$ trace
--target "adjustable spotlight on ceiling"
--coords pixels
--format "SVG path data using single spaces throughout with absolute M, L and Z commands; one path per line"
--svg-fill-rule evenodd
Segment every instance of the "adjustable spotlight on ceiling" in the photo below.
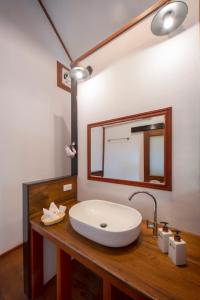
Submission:
M 158 36 L 161 36 L 166 35 L 170 33 L 175 30 L 182 24 L 186 17 L 188 12 L 188 7 L 186 3 L 182 1 L 173 1 L 167 4 L 158 11 L 154 17 L 151 24 L 151 29 L 152 33 Z
M 91 66 L 84 67 L 79 64 L 75 63 L 77 64 L 72 63 L 71 66 L 71 70 L 69 71 L 69 75 L 71 79 L 72 79 L 72 78 L 77 80 L 78 81 L 83 81 L 88 79 L 92 73 L 93 70 Z

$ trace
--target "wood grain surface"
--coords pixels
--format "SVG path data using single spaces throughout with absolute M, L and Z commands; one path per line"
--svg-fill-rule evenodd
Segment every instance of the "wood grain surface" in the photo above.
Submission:
M 152 231 L 146 228 L 146 224 L 142 224 L 142 232 L 139 239 L 129 246 L 121 248 L 110 248 L 99 245 L 81 236 L 72 229 L 67 216 L 63 222 L 50 227 L 46 227 L 41 224 L 39 215 L 31 220 L 32 229 L 35 230 L 44 237 L 52 241 L 58 247 L 65 251 L 81 263 L 97 274 L 106 281 L 121 290 L 134 299 L 158 299 L 162 300 L 171 299 L 200 300 L 200 237 L 187 233 L 183 233 L 182 237 L 187 243 L 187 265 L 180 267 L 175 266 L 166 254 L 162 254 L 158 248 L 156 238 L 152 236 Z
M 137 16 L 133 17 L 128 23 L 123 26 L 118 30 L 114 32 L 109 36 L 105 39 L 100 42 L 92 48 L 84 53 L 73 62 L 79 62 L 83 60 L 110 42 L 136 25 L 147 17 L 169 1 L 170 0 L 160 0 L 158 1 L 157 1 L 152 5 L 144 11 Z
M 30 248 L 31 250 L 30 239 L 30 219 L 35 216 L 42 213 L 42 208 L 48 208 L 52 201 L 58 205 L 60 204 L 65 205 L 72 199 L 77 199 L 77 180 L 76 176 L 65 176 L 61 177 L 43 180 L 26 183 L 23 184 L 23 253 L 24 275 L 24 292 L 30 299 L 32 295 L 32 283 L 30 279 L 31 265 Z M 72 183 L 72 190 L 63 192 L 63 185 Z
M 72 199 L 76 199 L 77 187 L 77 180 L 76 175 L 72 177 L 66 178 L 53 181 L 48 181 L 44 183 L 38 184 L 34 184 L 29 186 L 29 213 L 30 217 L 35 216 L 33 215 L 39 213 L 37 212 L 42 212 L 42 208 L 49 208 L 49 206 L 52 201 L 59 205 L 65 203 L 67 200 Z M 72 184 L 72 190 L 63 192 L 63 185 L 67 185 L 65 184 Z
M 28 300 L 23 290 L 23 250 L 22 246 L 7 253 L 0 258 L 0 300 Z M 72 282 L 72 300 L 102 300 L 102 283 L 100 279 L 95 274 L 91 272 L 76 261 L 76 260 L 72 260 L 72 273 L 73 277 Z M 44 286 L 42 294 L 36 300 L 56 300 L 56 277 L 54 277 Z M 121 300 L 130 300 L 127 298 L 118 298 Z

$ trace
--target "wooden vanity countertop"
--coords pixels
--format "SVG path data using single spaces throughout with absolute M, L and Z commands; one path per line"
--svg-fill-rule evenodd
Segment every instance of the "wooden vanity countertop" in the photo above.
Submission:
M 187 242 L 187 265 L 179 267 L 175 266 L 170 259 L 167 254 L 162 254 L 158 248 L 156 238 L 152 236 L 152 230 L 146 228 L 146 223 L 142 223 L 142 232 L 138 240 L 131 245 L 121 248 L 110 248 L 99 245 L 83 237 L 74 231 L 71 226 L 67 214 L 66 218 L 60 223 L 48 227 L 43 225 L 40 220 L 41 216 L 35 216 L 30 220 L 32 228 L 43 236 L 50 240 L 58 247 L 69 253 L 73 257 L 95 272 L 103 277 L 113 278 L 114 282 L 118 282 L 120 288 L 120 283 L 143 294 L 146 299 L 152 299 L 167 300 L 171 299 L 200 300 L 200 237 L 187 233 L 182 233 L 182 238 Z

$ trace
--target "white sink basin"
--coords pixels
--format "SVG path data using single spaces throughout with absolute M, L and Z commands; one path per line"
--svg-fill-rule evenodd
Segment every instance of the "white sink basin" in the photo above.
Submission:
M 136 240 L 140 233 L 140 225 L 142 221 L 142 217 L 140 213 L 135 209 L 131 208 L 127 206 L 114 203 L 102 200 L 86 200 L 88 201 L 83 201 L 73 206 L 69 211 L 70 222 L 72 226 L 75 231 L 89 239 L 94 241 L 100 244 L 111 247 L 120 247 L 125 246 L 131 243 Z

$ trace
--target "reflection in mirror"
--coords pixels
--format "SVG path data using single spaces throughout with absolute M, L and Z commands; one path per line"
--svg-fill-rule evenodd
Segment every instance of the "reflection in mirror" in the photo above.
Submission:
M 142 114 L 135 116 L 131 116 L 114 120 L 97 123 L 88 125 L 88 130 L 90 145 L 88 145 L 89 154 L 88 152 L 89 171 L 88 178 L 93 180 L 97 180 L 143 186 L 147 183 L 149 187 L 159 186 L 160 189 L 171 189 L 171 165 L 171 155 L 170 151 L 171 143 L 171 125 L 168 120 L 171 120 L 171 108 L 163 110 L 155 111 L 155 117 L 153 112 Z
M 144 181 L 146 182 L 150 181 L 156 183 L 164 183 L 164 129 L 160 129 L 156 130 L 151 130 L 147 132 L 144 133 Z
M 105 137 L 104 135 L 105 131 L 103 127 L 94 127 L 96 128 L 92 128 L 91 135 L 91 171 L 92 175 L 99 176 L 104 176 L 103 172 L 104 166 L 104 151 L 105 141 Z

